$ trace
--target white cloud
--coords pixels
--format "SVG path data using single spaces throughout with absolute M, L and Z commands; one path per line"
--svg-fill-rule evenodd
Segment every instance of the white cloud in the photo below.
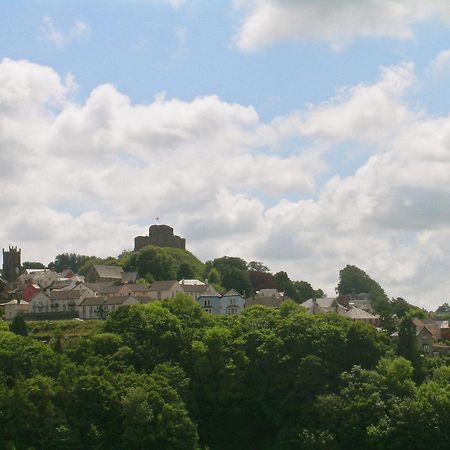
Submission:
M 429 70 L 432 75 L 437 76 L 447 75 L 450 74 L 450 50 L 442 50 L 436 57 L 429 66 Z
M 407 92 L 416 84 L 413 65 L 405 64 L 382 69 L 379 82 L 344 88 L 331 100 L 265 124 L 253 107 L 224 101 L 216 96 L 200 97 L 188 102 L 158 94 L 150 104 L 136 104 L 110 84 L 98 86 L 81 105 L 70 100 L 71 78 L 63 80 L 53 69 L 24 61 L 2 60 L 0 66 L 0 243 L 21 245 L 25 259 L 48 261 L 63 250 L 105 256 L 131 247 L 135 235 L 142 234 L 155 217 L 174 226 L 177 232 L 188 239 L 188 248 L 205 260 L 226 254 L 264 261 L 272 270 L 286 270 L 295 279 L 307 279 L 332 294 L 340 268 L 349 263 L 358 265 L 382 283 L 390 295 L 400 295 L 424 305 L 435 306 L 444 300 L 450 288 L 448 277 L 450 263 L 444 250 L 450 241 L 450 117 L 431 117 L 411 109 L 405 99 Z M 354 152 L 363 147 L 368 159 L 351 176 L 341 177 L 327 163 L 328 152 L 336 152 L 336 145 L 352 142 Z M 288 151 L 284 144 L 295 139 L 298 148 Z M 317 176 L 329 178 L 323 187 L 317 185 Z M 307 148 L 302 139 L 313 142 Z
M 450 6 L 446 0 L 386 0 L 381 3 L 377 0 L 318 0 L 314 1 L 306 0 L 239 0 L 234 2 L 237 8 L 244 11 L 244 16 L 236 40 L 238 47 L 243 50 L 255 50 L 276 41 L 291 39 L 316 39 L 329 41 L 334 47 L 339 47 L 349 40 L 356 38 L 386 37 L 396 39 L 410 39 L 413 35 L 413 26 L 432 18 L 436 18 L 448 21 L 450 17 Z
M 85 22 L 78 19 L 74 20 L 71 28 L 66 33 L 57 29 L 52 18 L 49 16 L 44 16 L 39 29 L 42 37 L 59 48 L 62 48 L 71 42 L 81 40 L 87 38 L 90 34 L 90 26 Z

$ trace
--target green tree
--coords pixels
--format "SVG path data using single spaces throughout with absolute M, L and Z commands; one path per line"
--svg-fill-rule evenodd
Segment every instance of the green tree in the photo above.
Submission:
M 216 268 L 212 267 L 211 268 L 208 272 L 206 272 L 205 280 L 206 278 L 210 284 L 221 284 L 221 277 L 219 272 Z
M 177 275 L 177 268 L 175 259 L 165 252 L 161 251 L 157 248 L 153 246 L 148 246 L 140 250 L 136 259 L 136 268 L 140 277 L 145 277 L 150 274 L 156 280 L 168 280 L 175 279 Z
M 89 256 L 72 253 L 61 253 L 63 254 L 58 254 L 55 258 L 54 262 L 54 266 L 55 270 L 59 273 L 66 269 L 71 269 L 74 273 L 78 273 L 83 265 L 90 259 L 95 258 Z
M 13 319 L 9 327 L 10 331 L 18 335 L 24 336 L 28 336 L 28 331 L 26 323 L 22 315 L 18 314 L 13 318 Z
M 338 273 L 340 276 L 338 285 L 335 291 L 340 295 L 364 293 L 368 293 L 371 299 L 373 308 L 379 313 L 384 314 L 389 314 L 391 311 L 391 306 L 388 298 L 382 287 L 365 272 L 361 269 L 352 265 L 348 265 Z
M 193 279 L 195 276 L 195 269 L 189 264 L 185 262 L 182 262 L 178 267 L 177 274 L 177 278 L 178 280 L 187 279 Z
M 46 269 L 46 267 L 43 263 L 39 262 L 33 262 L 27 261 L 22 264 L 23 269 Z
M 227 290 L 234 289 L 244 296 L 248 297 L 253 293 L 251 284 L 249 279 L 248 272 L 234 268 L 230 269 L 223 275 L 222 282 L 223 287 Z
M 274 275 L 274 279 L 278 288 L 278 290 L 284 292 L 288 297 L 292 299 L 298 303 L 301 303 L 301 298 L 298 294 L 293 283 L 286 272 L 280 271 Z
M 398 337 L 397 354 L 404 357 L 411 362 L 415 370 L 416 379 L 423 377 L 423 370 L 422 357 L 421 357 L 419 345 L 416 333 L 416 327 L 411 318 L 407 316 L 401 322 L 399 328 Z
M 250 261 L 247 265 L 247 269 L 250 271 L 266 273 L 269 273 L 270 269 L 261 262 L 255 261 Z

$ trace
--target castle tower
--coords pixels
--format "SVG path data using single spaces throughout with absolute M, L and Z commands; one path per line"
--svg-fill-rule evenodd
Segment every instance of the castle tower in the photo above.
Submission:
M 3 276 L 8 282 L 12 282 L 16 281 L 21 272 L 21 250 L 16 247 L 9 246 L 8 252 L 3 249 Z
M 174 234 L 173 228 L 167 225 L 159 224 L 154 224 L 149 227 L 149 236 L 137 236 L 135 239 L 135 251 L 137 251 L 144 247 L 148 245 L 152 245 L 160 247 L 169 247 L 182 249 L 186 249 L 186 240 Z

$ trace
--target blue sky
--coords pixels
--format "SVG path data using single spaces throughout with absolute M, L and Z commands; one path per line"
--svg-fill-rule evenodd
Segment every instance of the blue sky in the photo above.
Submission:
M 204 259 L 230 254 L 264 261 L 274 270 L 287 270 L 294 279 L 305 279 L 332 293 L 340 268 L 347 263 L 359 265 L 380 281 L 390 295 L 401 295 L 424 305 L 436 305 L 447 299 L 449 263 L 441 251 L 450 240 L 450 224 L 445 219 L 450 150 L 447 134 L 450 91 L 450 7 L 445 0 L 386 0 L 383 5 L 373 0 L 312 1 L 262 0 L 140 0 L 78 1 L 37 0 L 0 2 L 0 140 L 0 210 L 8 219 L 0 228 L 1 245 L 19 244 L 28 258 L 49 261 L 62 250 L 105 255 L 128 248 L 135 233 L 142 234 L 155 217 L 161 217 L 187 238 L 190 249 Z M 23 212 L 31 197 L 36 220 L 30 221 Z

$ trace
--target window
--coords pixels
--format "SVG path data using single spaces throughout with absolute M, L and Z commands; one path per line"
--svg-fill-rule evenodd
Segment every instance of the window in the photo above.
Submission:
M 211 300 L 204 300 L 204 306 L 211 306 Z
M 212 308 L 208 307 L 210 308 L 204 308 L 204 311 L 207 313 L 212 314 Z
M 232 298 L 230 300 L 230 305 L 236 305 L 236 299 Z
M 238 314 L 238 307 L 236 305 L 232 305 L 227 308 L 227 315 L 234 315 Z

